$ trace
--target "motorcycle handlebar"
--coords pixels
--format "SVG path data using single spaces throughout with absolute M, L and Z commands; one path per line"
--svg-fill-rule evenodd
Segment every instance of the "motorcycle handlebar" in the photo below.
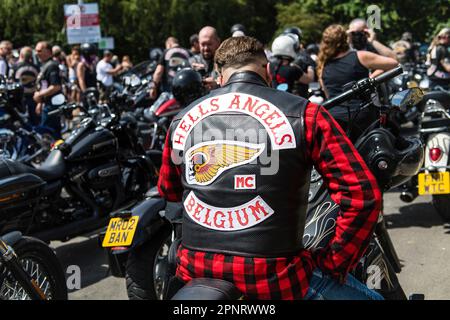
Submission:
M 374 79 L 374 83 L 376 87 L 377 86 L 390 80 L 402 74 L 403 72 L 403 67 L 399 65 L 399 66 L 393 69 L 382 74 Z
M 326 108 L 330 108 L 359 95 L 369 89 L 373 89 L 377 87 L 381 84 L 386 82 L 402 74 L 404 69 L 400 65 L 399 66 L 389 71 L 384 73 L 377 77 L 372 79 L 368 78 L 361 80 L 355 84 L 351 89 L 336 97 L 324 103 L 323 106 Z
M 82 106 L 75 103 L 73 103 L 73 104 L 65 105 L 58 108 L 54 110 L 49 112 L 48 115 L 49 116 L 55 116 L 59 115 L 63 112 L 65 111 L 69 111 L 74 110 Z

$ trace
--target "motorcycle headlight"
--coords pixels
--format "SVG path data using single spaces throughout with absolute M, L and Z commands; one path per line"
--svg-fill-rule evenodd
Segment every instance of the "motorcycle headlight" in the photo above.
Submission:
M 419 85 L 421 89 L 427 89 L 425 90 L 429 89 L 430 85 L 429 80 L 427 79 L 423 79 L 422 82 L 421 80 Z

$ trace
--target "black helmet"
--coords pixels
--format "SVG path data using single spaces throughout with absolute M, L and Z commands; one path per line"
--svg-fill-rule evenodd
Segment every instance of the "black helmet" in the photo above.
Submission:
M 246 34 L 246 29 L 244 25 L 240 24 L 237 24 L 233 25 L 230 31 L 230 32 L 232 36 L 235 32 L 240 31 L 245 34 Z
M 85 43 L 81 45 L 80 50 L 82 56 L 87 57 L 97 54 L 97 48 L 95 44 L 89 43 Z
M 189 68 L 185 68 L 177 72 L 172 82 L 172 92 L 176 100 L 182 104 L 182 106 L 186 106 L 202 96 L 203 94 L 203 84 L 201 74 Z
M 319 45 L 315 44 L 311 44 L 306 47 L 306 52 L 310 55 L 314 54 L 317 55 L 319 54 L 320 49 Z
M 159 61 L 163 54 L 163 50 L 159 48 L 152 48 L 151 50 L 150 48 L 149 56 L 151 61 Z
M 355 145 L 357 149 L 364 159 L 369 168 L 377 179 L 379 186 L 384 192 L 392 188 L 404 184 L 419 172 L 422 166 L 424 159 L 424 147 L 420 139 L 412 137 L 396 137 L 389 131 L 383 128 L 379 128 L 369 132 L 368 134 L 360 138 Z
M 297 36 L 298 37 L 298 41 L 301 42 L 303 37 L 303 33 L 301 29 L 297 27 L 288 27 L 290 28 L 286 28 L 283 32 L 284 35 L 289 34 L 293 34 Z

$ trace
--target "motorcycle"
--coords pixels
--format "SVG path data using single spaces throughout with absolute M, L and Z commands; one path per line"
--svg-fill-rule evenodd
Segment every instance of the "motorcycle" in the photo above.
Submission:
M 0 158 L 16 160 L 28 164 L 40 164 L 46 157 L 49 153 L 51 145 L 55 140 L 53 130 L 49 128 L 41 126 L 35 127 L 29 125 L 26 114 L 19 110 L 22 102 L 23 90 L 22 86 L 18 83 L 8 84 L 4 78 L 0 78 Z
M 419 135 L 426 145 L 425 156 L 425 162 L 420 174 L 412 182 L 405 186 L 400 198 L 405 202 L 410 203 L 419 196 L 431 195 L 433 204 L 440 216 L 446 221 L 450 221 L 450 154 L 450 114 L 449 110 L 450 106 L 450 94 L 440 91 L 435 91 L 425 95 L 420 107 L 422 111 L 419 123 Z
M 128 294 L 131 299 L 168 299 L 173 293 L 168 291 L 170 280 L 175 273 L 176 263 L 176 253 L 182 238 L 182 223 L 183 217 L 181 204 L 168 203 L 160 198 L 157 189 L 147 194 L 148 198 L 133 209 L 112 216 L 108 230 L 100 236 L 103 247 L 107 248 L 112 274 L 116 277 L 126 277 Z M 416 174 L 419 170 L 423 160 L 423 146 L 419 139 L 410 138 L 399 141 L 398 145 L 390 145 L 396 140 L 396 136 L 388 130 L 395 113 L 418 102 L 417 96 L 418 92 L 414 89 L 410 89 L 401 97 L 395 95 L 391 106 L 382 106 L 379 120 L 358 140 L 357 147 L 373 172 L 383 190 L 387 190 L 403 182 Z M 380 270 L 380 292 L 386 299 L 407 299 L 398 281 L 396 274 L 401 271 L 401 266 L 389 236 L 382 216 L 381 216 L 369 248 L 353 274 L 365 284 L 374 266 Z M 331 199 L 320 176 L 314 170 L 312 175 L 306 227 L 303 240 L 306 249 L 324 247 L 330 241 L 334 231 L 336 218 L 339 213 L 339 208 Z M 366 79 L 355 84 L 353 88 L 327 104 L 338 104 L 350 98 L 375 91 L 377 86 L 400 73 L 400 68 L 374 79 Z M 399 158 L 394 158 L 390 153 L 394 147 Z M 127 243 L 116 241 L 120 236 L 127 238 Z M 399 167 L 397 162 L 403 163 L 403 167 Z M 209 283 L 208 278 L 201 284 Z
M 23 237 L 20 232 L 12 232 L 0 238 L 0 300 L 67 300 L 68 296 L 63 270 L 54 252 L 43 242 L 33 238 L 27 237 Z
M 104 227 L 108 220 L 108 214 L 117 210 L 123 210 L 131 207 L 143 199 L 145 193 L 155 181 L 155 169 L 136 136 L 136 124 L 132 118 L 110 114 L 102 119 L 100 123 L 96 122 L 82 106 L 72 104 L 61 107 L 50 114 L 70 114 L 79 107 L 87 115 L 65 141 L 59 141 L 39 169 L 9 160 L 0 160 L 0 233 L 4 234 L 12 230 L 16 230 L 44 241 L 59 240 L 65 241 L 73 237 Z

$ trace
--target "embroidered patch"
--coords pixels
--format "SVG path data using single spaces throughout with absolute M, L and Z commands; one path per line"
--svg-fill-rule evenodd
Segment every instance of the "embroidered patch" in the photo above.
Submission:
M 208 117 L 216 114 L 228 112 L 235 112 L 248 115 L 259 121 L 265 128 L 271 140 L 273 150 L 296 149 L 296 140 L 293 129 L 286 116 L 278 107 L 267 101 L 258 97 L 246 94 L 239 93 L 239 94 L 230 93 L 205 100 L 200 104 L 191 109 L 181 120 L 174 132 L 172 141 L 174 149 L 184 151 L 188 136 L 194 128 L 197 125 L 203 120 Z
M 256 175 L 237 175 L 236 177 L 235 175 L 235 180 L 234 185 L 235 183 L 234 189 L 237 190 L 256 190 Z
M 186 199 L 184 203 L 184 208 L 191 219 L 196 223 L 206 228 L 219 231 L 228 232 L 244 230 L 251 228 L 265 221 L 274 214 L 274 210 L 259 196 L 253 200 L 241 206 L 232 208 L 221 208 L 212 206 L 205 203 L 198 199 L 192 191 Z
M 222 173 L 230 169 L 250 163 L 254 161 L 261 155 L 265 148 L 264 144 L 259 145 L 234 141 L 213 141 L 196 145 L 187 151 L 185 158 L 186 170 L 186 180 L 188 184 L 193 185 L 207 186 L 214 182 Z

